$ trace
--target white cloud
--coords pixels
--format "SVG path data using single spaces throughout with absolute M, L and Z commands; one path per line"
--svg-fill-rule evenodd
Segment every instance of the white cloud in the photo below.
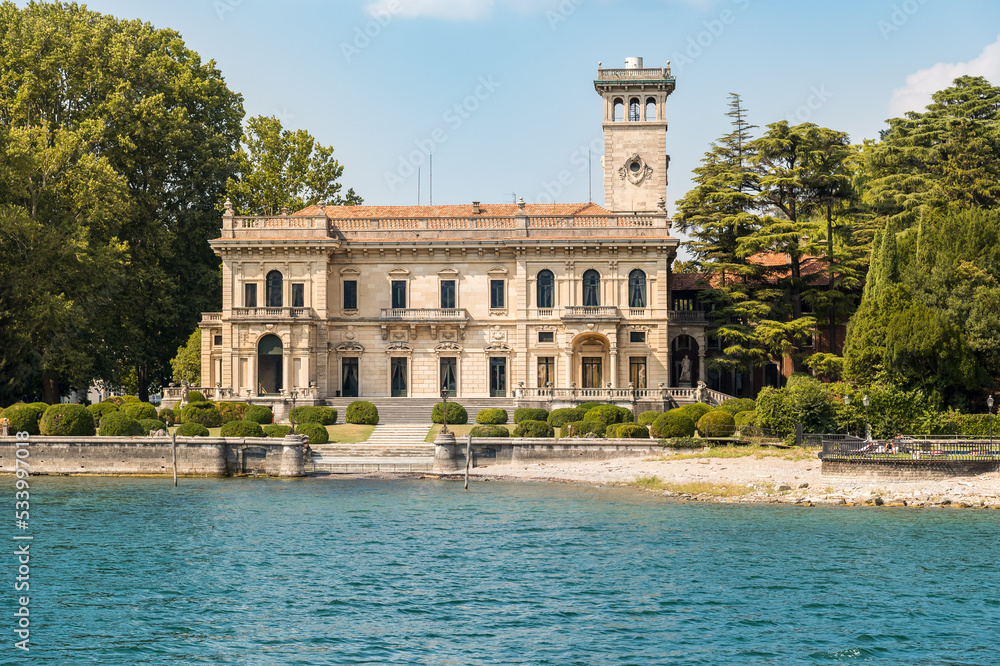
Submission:
M 891 117 L 900 117 L 907 111 L 921 112 L 932 101 L 931 97 L 933 93 L 949 87 L 955 78 L 965 75 L 983 76 L 996 85 L 1000 80 L 1000 35 L 997 40 L 984 48 L 976 58 L 964 63 L 939 63 L 908 76 L 903 87 L 895 89 L 889 105 Z

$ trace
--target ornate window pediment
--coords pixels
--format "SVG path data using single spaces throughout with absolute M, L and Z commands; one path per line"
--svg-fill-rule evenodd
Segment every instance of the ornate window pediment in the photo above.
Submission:
M 411 274 L 410 270 L 406 268 L 402 267 L 397 267 L 388 271 L 388 277 L 396 279 L 403 279 L 408 278 Z
M 509 274 L 509 270 L 503 266 L 494 266 L 487 271 L 488 274 L 492 276 L 504 276 Z
M 487 346 L 484 351 L 488 355 L 494 355 L 511 354 L 512 348 L 506 342 L 494 342 Z
M 396 342 L 387 346 L 385 350 L 388 355 L 411 355 L 413 351 L 413 347 L 411 345 L 401 342 Z
M 444 354 L 453 355 L 459 355 L 464 352 L 464 348 L 460 345 L 454 342 L 443 342 L 435 346 L 434 353 L 438 355 Z
M 459 276 L 459 271 L 452 267 L 443 268 L 437 272 L 438 275 L 444 278 L 453 278 Z
M 364 346 L 356 342 L 351 341 L 340 344 L 336 348 L 337 353 L 364 353 L 365 349 Z
M 355 277 L 361 275 L 360 271 L 352 267 L 345 267 L 340 270 L 340 275 L 348 277 Z

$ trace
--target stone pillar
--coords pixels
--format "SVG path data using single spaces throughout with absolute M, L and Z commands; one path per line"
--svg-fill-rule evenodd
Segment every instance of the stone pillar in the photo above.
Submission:
M 698 381 L 707 383 L 706 378 L 705 371 L 705 351 L 703 345 L 699 349 L 699 377 Z
M 573 363 L 573 355 L 572 350 L 564 352 L 564 366 L 565 364 L 564 373 L 565 379 L 563 387 L 569 389 L 572 383 Z
M 292 357 L 290 351 L 286 348 L 283 352 L 283 362 L 282 366 L 283 382 L 283 393 L 290 391 L 293 385 L 291 380 L 293 368 L 292 365 Z
M 665 382 L 663 382 L 666 387 L 672 387 L 672 374 L 673 376 L 672 367 L 672 354 L 668 346 L 666 353 L 666 368 L 667 376 Z
M 305 476 L 304 467 L 304 445 L 303 438 L 299 435 L 288 434 L 283 438 L 279 473 L 279 477 L 301 477 Z
M 618 371 L 618 352 L 616 348 L 612 348 L 609 353 L 610 365 L 609 380 L 611 384 L 611 388 L 618 388 L 618 383 L 617 379 Z
M 456 440 L 453 434 L 439 433 L 435 439 L 435 451 L 433 467 L 434 471 L 440 473 L 449 473 L 457 471 L 459 468 L 456 449 L 457 447 Z

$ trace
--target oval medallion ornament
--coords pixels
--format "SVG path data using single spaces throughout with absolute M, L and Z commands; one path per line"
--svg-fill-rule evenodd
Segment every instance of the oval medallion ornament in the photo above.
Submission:
M 627 180 L 635 185 L 639 185 L 653 173 L 653 169 L 647 165 L 641 157 L 637 153 L 633 153 L 631 157 L 626 160 L 625 165 L 620 168 L 618 172 L 621 180 Z

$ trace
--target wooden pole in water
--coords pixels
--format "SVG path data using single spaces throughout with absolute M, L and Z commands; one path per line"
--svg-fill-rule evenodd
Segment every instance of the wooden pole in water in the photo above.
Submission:
M 466 459 L 465 478 L 464 489 L 468 491 L 469 480 L 471 461 L 471 447 L 472 437 L 471 433 L 467 436 Z
M 176 432 L 171 434 L 172 442 L 172 456 L 173 478 L 173 483 L 174 487 L 177 487 L 177 468 L 176 445 Z

